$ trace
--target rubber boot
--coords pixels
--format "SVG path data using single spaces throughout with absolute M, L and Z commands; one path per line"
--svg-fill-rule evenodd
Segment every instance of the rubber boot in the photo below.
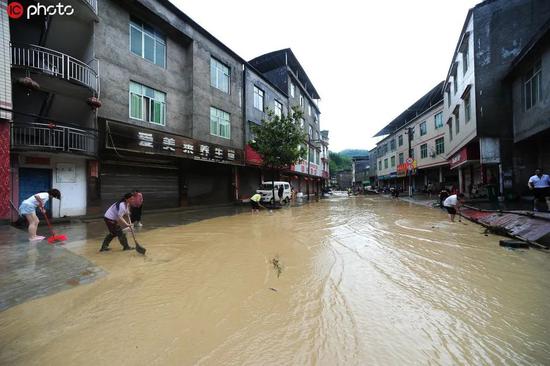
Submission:
M 109 236 L 111 235 L 107 235 L 104 240 L 100 249 L 100 252 L 107 251 L 109 251 L 110 250 L 109 245 L 112 239 L 113 238 Z
M 120 238 L 121 245 L 123 246 L 123 251 L 130 250 L 136 249 L 135 248 L 129 245 L 128 242 L 126 235 L 122 235 Z

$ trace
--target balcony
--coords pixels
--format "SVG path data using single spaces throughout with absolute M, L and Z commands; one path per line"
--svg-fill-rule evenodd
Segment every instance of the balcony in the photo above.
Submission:
M 68 153 L 74 153 L 84 155 L 97 156 L 97 131 L 80 129 L 51 123 L 22 123 L 16 122 L 11 124 L 11 148 L 15 150 L 22 150 L 27 151 L 29 150 L 38 151 Z
M 63 53 L 36 45 L 17 45 L 11 44 L 11 63 L 12 67 L 34 70 L 50 76 L 69 81 L 89 88 L 97 93 L 99 88 L 99 81 L 98 74 L 93 68 L 81 61 Z

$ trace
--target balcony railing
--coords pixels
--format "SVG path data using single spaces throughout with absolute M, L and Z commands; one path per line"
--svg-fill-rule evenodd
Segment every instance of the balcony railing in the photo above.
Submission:
M 48 75 L 72 81 L 88 87 L 97 92 L 98 92 L 98 74 L 92 67 L 77 59 L 63 53 L 36 45 L 15 45 L 11 44 L 11 63 L 13 67 L 17 67 L 28 68 L 40 71 Z
M 48 151 L 69 152 L 90 155 L 96 155 L 97 151 L 97 132 L 90 130 L 84 130 L 71 127 L 52 124 L 38 123 L 20 123 L 16 122 L 11 125 L 11 147 L 15 149 L 26 149 Z
M 98 11 L 97 10 L 97 0 L 84 0 L 93 10 L 96 15 L 97 15 Z

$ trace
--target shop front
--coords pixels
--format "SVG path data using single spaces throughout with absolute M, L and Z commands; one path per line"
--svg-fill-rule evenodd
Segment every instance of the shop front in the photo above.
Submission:
M 102 135 L 102 162 L 99 168 L 100 206 L 104 209 L 125 193 L 134 189 L 140 190 L 145 198 L 144 209 L 171 208 L 195 204 L 231 202 L 236 199 L 238 190 L 237 167 L 242 164 L 243 156 L 242 150 L 207 143 L 177 135 L 108 120 L 100 120 Z
M 480 159 L 479 142 L 475 140 L 462 148 L 454 154 L 448 159 L 450 169 L 454 171 L 458 171 L 458 186 L 452 185 L 450 190 L 454 193 L 459 192 L 463 193 L 468 197 L 474 197 L 481 189 L 484 183 Z

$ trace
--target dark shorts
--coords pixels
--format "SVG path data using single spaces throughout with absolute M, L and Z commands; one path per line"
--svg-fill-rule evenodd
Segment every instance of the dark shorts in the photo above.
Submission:
M 533 191 L 533 193 L 535 197 L 535 199 L 540 200 L 544 199 L 545 197 L 550 196 L 549 193 L 549 189 L 547 188 L 534 188 Z
M 107 227 L 109 231 L 109 233 L 115 236 L 118 236 L 121 231 L 122 233 L 122 229 L 120 225 L 115 221 L 108 219 L 104 217 L 104 220 Z
M 260 207 L 258 203 L 259 202 L 251 201 L 250 202 L 253 209 L 260 209 Z
M 453 207 L 449 207 L 445 206 L 445 208 L 449 214 L 456 214 L 457 212 L 455 208 Z

